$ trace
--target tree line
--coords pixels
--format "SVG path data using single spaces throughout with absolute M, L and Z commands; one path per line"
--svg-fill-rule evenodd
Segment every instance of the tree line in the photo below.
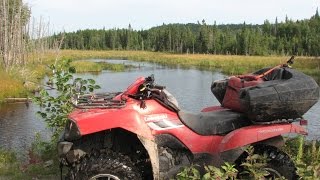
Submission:
M 179 53 L 198 53 L 215 54 L 238 55 L 291 55 L 314 56 L 319 56 L 320 52 L 320 19 L 318 11 L 309 19 L 293 21 L 286 17 L 285 22 L 278 22 L 277 17 L 274 23 L 272 23 L 266 19 L 262 25 L 242 24 L 220 25 L 215 24 L 209 26 L 203 19 L 202 22 L 185 24 L 166 24 L 146 30 L 132 30 L 130 23 L 128 28 L 122 29 L 116 28 L 107 30 L 105 29 L 96 30 L 96 29 L 79 30 L 75 32 L 64 33 L 65 39 L 62 48 L 67 49 L 92 50 L 142 50 L 166 52 Z M 63 33 L 53 35 L 54 39 L 58 37 Z

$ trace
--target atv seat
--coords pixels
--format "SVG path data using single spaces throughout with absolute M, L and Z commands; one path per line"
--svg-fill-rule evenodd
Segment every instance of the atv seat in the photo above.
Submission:
M 202 135 L 208 136 L 209 135 L 214 135 L 225 134 L 236 129 L 249 125 L 250 125 L 250 121 L 244 115 L 244 114 L 236 112 L 229 110 L 220 110 L 222 111 L 202 112 L 198 114 L 192 114 L 187 112 L 179 111 L 178 114 L 182 122 L 188 127 L 196 133 Z

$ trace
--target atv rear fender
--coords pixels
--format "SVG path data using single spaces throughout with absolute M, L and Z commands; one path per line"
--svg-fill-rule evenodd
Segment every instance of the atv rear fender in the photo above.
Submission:
M 225 136 L 224 137 L 221 142 L 219 146 L 219 151 L 222 152 L 248 145 L 256 143 L 263 142 L 266 140 L 279 136 L 286 134 L 293 133 L 306 135 L 307 131 L 301 126 L 294 124 L 276 124 L 274 125 L 256 125 L 244 127 L 231 132 Z

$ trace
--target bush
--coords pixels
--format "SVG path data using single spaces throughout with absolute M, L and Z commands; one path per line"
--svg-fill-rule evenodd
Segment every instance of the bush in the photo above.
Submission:
M 74 78 L 73 75 L 75 72 L 75 68 L 70 65 L 71 60 L 64 60 L 60 64 L 54 65 L 53 63 L 50 67 L 52 73 L 47 83 L 50 88 L 56 90 L 55 94 L 46 89 L 42 89 L 39 93 L 39 96 L 34 98 L 34 102 L 40 106 L 41 110 L 36 113 L 44 119 L 48 126 L 54 130 L 53 136 L 53 140 L 58 138 L 59 133 L 64 127 L 67 121 L 69 113 L 73 110 L 73 106 L 71 101 L 72 97 L 77 95 L 95 91 L 93 90 L 101 88 L 99 85 L 95 85 L 95 80 L 91 79 Z

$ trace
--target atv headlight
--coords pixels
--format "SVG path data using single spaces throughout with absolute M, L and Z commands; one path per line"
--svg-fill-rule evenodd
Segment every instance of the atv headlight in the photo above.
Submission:
M 69 120 L 66 125 L 65 130 L 64 136 L 65 140 L 72 141 L 79 139 L 81 137 L 80 132 L 77 125 L 76 124 L 76 123 L 71 120 Z

